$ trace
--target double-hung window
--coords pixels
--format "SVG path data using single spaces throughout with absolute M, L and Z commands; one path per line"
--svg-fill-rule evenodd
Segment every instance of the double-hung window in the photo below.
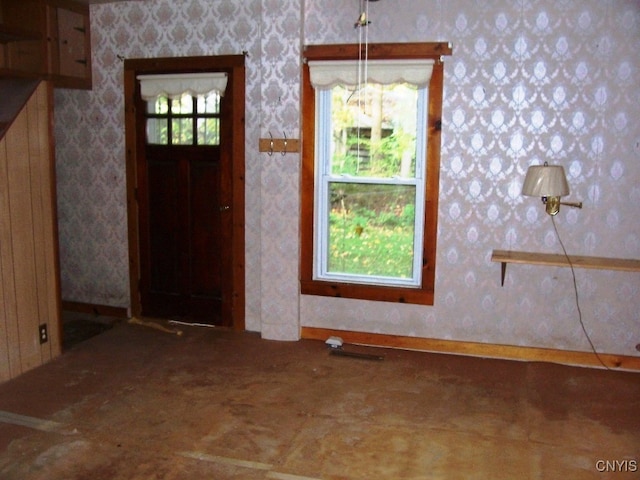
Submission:
M 301 284 L 303 293 L 412 303 L 432 304 L 435 263 L 442 71 L 439 55 L 426 55 L 436 44 L 409 44 L 409 52 L 400 45 L 369 45 L 365 61 L 358 45 L 307 47 L 303 92 L 303 139 Z

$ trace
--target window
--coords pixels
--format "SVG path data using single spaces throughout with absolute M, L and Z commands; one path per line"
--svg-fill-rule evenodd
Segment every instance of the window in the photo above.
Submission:
M 420 44 L 390 45 L 369 45 L 366 67 L 359 60 L 358 45 L 306 47 L 303 83 L 303 159 L 301 221 L 301 293 L 411 303 L 432 304 L 434 287 L 442 84 L 442 65 L 439 60 L 444 44 Z
M 416 286 L 420 284 L 424 197 L 426 100 L 426 90 L 406 83 L 383 84 L 368 82 L 360 87 L 339 85 L 323 89 L 316 88 L 317 127 L 321 133 L 315 142 L 318 167 L 316 177 L 315 254 L 314 278 L 368 284 Z
M 147 102 L 145 117 L 147 143 L 153 145 L 220 145 L 220 99 L 226 89 L 227 74 L 223 72 L 202 73 L 139 75 L 141 97 Z
M 152 100 L 147 101 L 146 124 L 147 144 L 158 145 L 220 145 L 220 94 L 215 91 L 207 95 L 194 96 L 184 94 L 177 98 L 169 98 L 164 95 L 157 96 Z

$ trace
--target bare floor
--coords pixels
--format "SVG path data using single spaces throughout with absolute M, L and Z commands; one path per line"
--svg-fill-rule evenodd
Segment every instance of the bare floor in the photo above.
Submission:
M 524 363 L 350 346 L 344 350 L 383 355 L 383 361 L 333 356 L 321 341 L 285 342 L 264 341 L 254 334 L 185 326 L 181 336 L 138 325 L 123 323 L 73 347 L 52 362 L 0 386 L 0 478 L 4 480 L 146 479 L 272 479 L 293 480 L 326 479 L 623 479 L 640 477 L 640 374 L 532 363 Z

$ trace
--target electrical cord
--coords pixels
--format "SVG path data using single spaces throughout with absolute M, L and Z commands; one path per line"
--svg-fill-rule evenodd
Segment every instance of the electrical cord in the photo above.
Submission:
M 583 321 L 581 307 L 580 309 L 579 297 L 576 278 L 574 267 L 562 240 L 557 227 L 554 216 L 551 216 L 552 223 L 558 240 L 568 264 L 569 264 L 572 276 L 575 295 L 575 300 L 578 313 L 579 322 L 586 338 L 593 352 L 602 366 L 607 370 L 611 370 L 605 363 L 600 356 L 597 351 L 587 331 Z

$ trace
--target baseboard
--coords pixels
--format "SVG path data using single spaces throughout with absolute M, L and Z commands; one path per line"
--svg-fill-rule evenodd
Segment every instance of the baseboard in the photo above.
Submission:
M 129 317 L 128 310 L 127 308 L 102 305 L 62 300 L 61 307 L 63 311 L 86 313 L 103 316 L 107 316 L 125 319 Z
M 633 371 L 640 371 L 640 357 L 610 354 L 599 354 L 602 364 L 593 352 L 571 351 L 533 347 L 526 347 L 507 345 L 498 345 L 474 342 L 456 341 L 370 333 L 310 327 L 301 327 L 301 337 L 305 339 L 311 339 L 324 341 L 331 336 L 338 336 L 346 343 L 440 353 L 534 362 L 547 362 L 575 366 L 599 368 L 603 368 L 602 362 L 610 369 Z

